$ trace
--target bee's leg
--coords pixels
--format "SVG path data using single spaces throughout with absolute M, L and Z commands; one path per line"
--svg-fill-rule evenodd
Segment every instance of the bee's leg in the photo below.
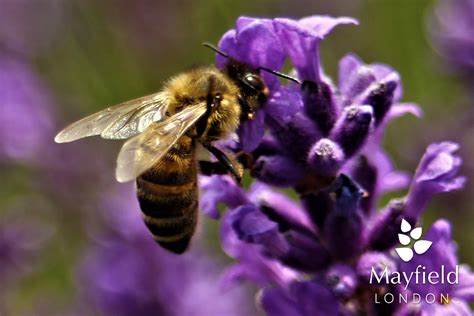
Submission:
M 251 154 L 241 151 L 236 154 L 235 157 L 244 169 L 252 169 L 254 165 L 255 161 L 255 159 Z
M 228 173 L 228 171 L 226 167 L 219 162 L 215 162 L 200 160 L 199 162 L 198 160 L 200 173 L 207 176 L 215 175 L 223 175 Z
M 236 175 L 235 173 L 229 171 L 228 167 L 224 165 L 220 162 L 219 161 L 215 162 L 207 161 L 200 160 L 199 162 L 198 160 L 200 173 L 207 176 L 216 175 L 223 175 L 231 173 L 237 183 L 240 184 L 242 176 L 239 174 Z
M 240 183 L 242 178 L 242 167 L 237 164 L 239 163 L 235 161 L 226 156 L 227 155 L 217 148 L 209 144 L 204 144 L 204 146 L 208 151 L 212 153 L 214 157 L 218 160 L 218 162 L 221 166 L 219 168 L 223 168 L 233 176 L 237 183 Z M 214 168 L 217 170 L 218 170 L 218 168 Z
M 240 120 L 243 121 L 250 120 L 253 118 L 254 114 L 254 112 L 247 101 L 248 100 L 241 95 L 239 95 L 238 99 L 242 109 L 241 114 Z

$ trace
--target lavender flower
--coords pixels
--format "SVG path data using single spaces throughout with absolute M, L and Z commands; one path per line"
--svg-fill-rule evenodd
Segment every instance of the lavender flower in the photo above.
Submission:
M 319 44 L 322 39 L 331 32 L 334 27 L 340 24 L 358 24 L 355 19 L 345 17 L 335 18 L 327 16 L 313 16 L 311 17 L 303 18 L 297 21 L 289 19 L 273 19 L 273 26 L 283 48 L 288 56 L 292 61 L 300 78 L 306 80 L 316 82 L 320 81 L 322 76 L 319 61 Z
M 42 252 L 45 248 L 50 240 L 53 233 L 52 227 L 41 221 L 35 220 L 26 220 L 16 216 L 3 214 L 0 224 L 0 294 L 0 313 L 5 315 L 13 312 L 13 306 L 10 298 L 14 298 L 18 296 L 19 282 L 25 279 L 25 277 L 36 271 L 38 261 L 42 258 Z
M 254 67 L 266 67 L 271 69 L 278 70 L 282 67 L 286 52 L 295 50 L 292 45 L 297 45 L 300 57 L 309 54 L 318 54 L 318 43 L 338 24 L 356 23 L 354 19 L 342 18 L 337 20 L 326 17 L 319 17 L 297 21 L 282 19 L 271 20 L 245 17 L 240 17 L 236 23 L 236 28 L 231 30 L 224 34 L 219 43 L 220 48 L 235 59 L 245 62 Z M 264 128 L 264 120 L 270 121 L 274 128 L 278 128 L 287 123 L 291 116 L 300 110 L 302 105 L 301 96 L 293 89 L 281 85 L 275 77 L 269 74 L 262 74 L 265 81 L 271 89 L 269 100 L 264 106 L 263 110 L 257 112 L 256 117 L 253 121 L 242 124 L 238 131 L 242 148 L 247 151 L 253 151 L 263 136 Z M 320 78 L 320 74 L 313 71 L 319 71 L 318 65 L 312 65 L 308 58 L 308 73 L 314 73 L 306 79 Z M 222 65 L 226 61 L 218 55 L 217 64 Z M 296 36 L 300 33 L 307 33 L 305 38 Z M 302 63 L 297 70 L 301 72 L 304 68 Z M 282 43 L 288 43 L 286 48 Z
M 78 280 L 81 290 L 81 296 L 83 304 L 90 307 L 89 313 L 94 311 L 106 315 L 251 315 L 253 311 L 252 305 L 247 302 L 245 293 L 237 288 L 223 293 L 218 282 L 220 264 L 212 259 L 206 251 L 194 247 L 190 252 L 178 257 L 158 248 L 146 231 L 139 213 L 133 211 L 139 208 L 132 187 L 115 190 L 108 195 L 102 206 L 106 232 L 94 236 L 95 244 L 87 253 L 79 271 Z
M 446 315 L 450 314 L 461 315 L 472 315 L 467 302 L 474 300 L 474 274 L 465 266 L 460 266 L 457 284 L 418 284 L 412 283 L 408 288 L 409 291 L 418 293 L 427 298 L 428 301 L 434 298 L 435 302 L 427 305 L 426 300 L 421 303 L 421 307 L 412 304 L 404 307 L 405 311 L 421 311 L 420 315 Z M 432 247 L 427 251 L 426 256 L 418 256 L 408 263 L 401 262 L 399 266 L 400 270 L 408 272 L 416 270 L 417 266 L 426 267 L 426 270 L 438 272 L 442 269 L 449 271 L 455 271 L 458 260 L 456 254 L 456 247 L 451 238 L 451 226 L 446 220 L 438 220 L 432 226 L 425 238 L 433 243 Z M 453 273 L 451 279 L 454 280 L 454 275 Z
M 283 64 L 285 56 L 281 45 L 278 45 L 278 37 L 274 34 L 271 20 L 263 19 L 257 19 L 246 17 L 242 17 L 237 20 L 235 29 L 230 30 L 224 34 L 219 43 L 220 48 L 235 59 L 247 62 L 250 66 L 264 66 L 273 69 L 280 69 Z M 247 151 L 255 149 L 263 135 L 264 129 L 263 125 L 264 117 L 264 112 L 258 111 L 255 118 L 252 122 L 246 122 L 239 128 L 238 133 L 240 137 L 242 147 Z M 276 78 L 266 75 L 265 80 L 267 84 L 278 85 Z M 227 61 L 218 56 L 217 59 L 217 64 L 221 66 Z
M 407 173 L 396 170 L 388 156 L 380 146 L 385 126 L 397 117 L 409 113 L 420 116 L 422 111 L 415 105 L 399 103 L 402 95 L 401 78 L 393 68 L 380 64 L 365 64 L 353 53 L 343 57 L 339 66 L 339 83 L 336 87 L 322 70 L 318 50 L 319 42 L 337 24 L 357 23 L 352 19 L 313 16 L 296 21 L 285 19 L 264 20 L 244 17 L 238 19 L 236 29 L 225 33 L 219 47 L 234 57 L 255 67 L 264 66 L 279 69 L 285 56 L 290 59 L 302 84 L 285 85 L 265 76 L 272 98 L 263 106 L 263 118 L 248 124 L 257 126 L 253 135 L 250 128 L 239 130 L 239 142 L 228 147 L 237 152 L 244 150 L 254 163 L 249 168 L 254 181 L 248 191 L 236 185 L 229 176 L 201 177 L 201 209 L 214 218 L 220 218 L 217 204 L 222 203 L 229 207 L 221 222 L 221 239 L 224 250 L 237 261 L 223 278 L 226 286 L 241 280 L 250 280 L 260 287 L 258 302 L 268 315 L 353 315 L 360 314 L 379 315 L 406 314 L 415 301 L 398 302 L 376 301 L 379 294 L 405 295 L 406 291 L 396 282 L 372 283 L 373 273 L 398 273 L 412 269 L 402 264 L 393 250 L 398 241 L 402 219 L 412 225 L 418 223 L 425 207 L 434 194 L 460 189 L 466 180 L 458 175 L 461 159 L 454 154 L 458 147 L 450 142 L 429 145 L 412 180 Z M 376 206 L 382 193 L 409 187 L 407 197 L 393 200 L 378 212 Z M 455 286 L 464 291 L 459 297 L 465 302 L 472 300 L 474 292 L 466 282 Z M 277 190 L 277 186 L 291 189 L 299 199 L 295 202 Z M 428 291 L 442 291 L 423 286 L 409 289 L 425 295 Z M 425 265 L 431 267 L 442 261 L 424 255 Z M 427 314 L 433 307 L 425 301 L 416 308 Z M 430 233 L 428 237 L 441 249 L 444 244 Z M 471 280 L 471 273 L 463 269 L 466 280 Z M 218 64 L 224 62 L 218 56 Z
M 1 110 L 0 121 L 0 131 L 2 135 L 2 139 L 0 142 L 0 160 L 30 160 L 38 157 L 39 151 L 44 149 L 44 146 L 49 143 L 52 136 L 53 130 L 51 100 L 44 83 L 34 72 L 28 63 L 19 59 L 0 52 L 0 106 Z
M 4 287 L 11 278 L 23 275 L 31 270 L 32 263 L 53 233 L 52 228 L 45 224 L 37 221 L 26 221 L 19 218 L 15 218 L 4 216 L 0 228 L 0 275 L 2 279 L 2 283 Z
M 431 34 L 432 42 L 437 50 L 448 63 L 455 69 L 468 75 L 472 76 L 474 72 L 474 43 L 472 36 L 474 29 L 474 23 L 472 18 L 474 14 L 474 2 L 470 0 L 448 0 L 446 1 L 438 1 L 434 11 L 430 18 L 428 30 Z
M 466 178 L 461 176 L 456 176 L 461 165 L 461 158 L 453 154 L 459 147 L 457 144 L 449 142 L 442 142 L 444 143 L 434 144 L 428 147 L 415 174 L 414 180 L 410 188 L 406 203 L 406 216 L 410 218 L 418 219 L 420 214 L 423 210 L 428 202 L 435 193 L 446 192 L 463 188 Z

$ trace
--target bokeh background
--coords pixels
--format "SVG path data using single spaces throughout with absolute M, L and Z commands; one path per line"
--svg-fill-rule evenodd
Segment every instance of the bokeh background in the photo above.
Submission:
M 322 64 L 331 78 L 337 78 L 337 61 L 348 52 L 356 52 L 366 63 L 379 62 L 389 64 L 400 72 L 404 88 L 403 101 L 418 103 L 425 112 L 424 118 L 404 117 L 389 126 L 384 145 L 400 169 L 413 172 L 425 148 L 430 143 L 448 139 L 459 142 L 464 160 L 463 174 L 470 178 L 465 190 L 438 197 L 430 204 L 423 223 L 425 228 L 440 216 L 453 222 L 453 234 L 459 245 L 460 262 L 474 264 L 473 243 L 474 164 L 473 101 L 474 78 L 467 67 L 457 67 L 439 51 L 440 24 L 435 15 L 437 2 L 428 0 L 289 1 L 285 0 L 231 1 L 209 0 L 201 1 L 103 0 L 0 0 L 0 227 L 0 315 L 126 315 L 134 313 L 156 315 L 231 315 L 238 306 L 241 315 L 259 314 L 253 306 L 254 288 L 247 286 L 225 292 L 219 286 L 219 277 L 229 260 L 219 247 L 217 223 L 202 215 L 199 231 L 190 254 L 176 260 L 156 247 L 141 223 L 132 184 L 116 184 L 114 178 L 115 158 L 121 142 L 87 139 L 61 146 L 53 142 L 54 135 L 67 124 L 104 107 L 157 91 L 166 79 L 192 65 L 213 63 L 214 54 L 200 45 L 204 41 L 216 43 L 224 32 L 233 27 L 237 17 L 241 15 L 272 17 L 283 16 L 296 18 L 314 14 L 346 15 L 359 19 L 360 26 L 341 26 L 322 43 Z

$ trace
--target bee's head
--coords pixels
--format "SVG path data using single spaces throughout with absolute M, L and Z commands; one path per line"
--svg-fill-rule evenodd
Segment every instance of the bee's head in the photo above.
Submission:
M 254 97 L 261 100 L 262 102 L 266 101 L 269 94 L 269 90 L 260 75 L 256 72 L 252 71 L 248 71 L 237 78 L 238 84 L 241 90 L 245 90 L 249 96 Z
M 297 79 L 265 67 L 258 67 L 256 70 L 247 64 L 240 62 L 229 56 L 211 44 L 207 43 L 203 43 L 203 45 L 215 51 L 215 52 L 228 59 L 228 61 L 223 70 L 228 76 L 238 87 L 240 91 L 239 98 L 239 102 L 241 106 L 241 120 L 245 120 L 252 119 L 255 112 L 263 103 L 265 103 L 269 95 L 269 89 L 260 75 L 260 71 L 262 70 L 287 79 L 300 83 Z
M 257 71 L 246 64 L 230 59 L 229 61 L 225 66 L 223 70 L 228 76 L 237 86 L 240 92 L 239 99 L 242 109 L 242 120 L 251 119 L 255 111 L 267 100 L 269 93 L 269 89 Z

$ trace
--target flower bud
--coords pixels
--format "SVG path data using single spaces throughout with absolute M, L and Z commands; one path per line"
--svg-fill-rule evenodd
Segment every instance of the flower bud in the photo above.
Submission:
M 363 218 L 361 213 L 358 208 L 360 199 L 363 193 L 361 189 L 352 179 L 342 173 L 330 190 L 329 195 L 334 199 L 334 210 L 328 216 L 324 225 L 324 236 L 332 254 L 339 259 L 347 259 L 358 253 L 363 248 Z
M 332 92 L 330 86 L 322 81 L 316 82 L 305 80 L 301 87 L 305 114 L 314 121 L 324 136 L 328 135 L 337 119 L 337 110 L 332 99 Z
M 459 144 L 448 142 L 443 142 L 436 144 L 431 144 L 427 149 L 419 164 L 413 181 L 406 199 L 406 204 L 405 213 L 406 217 L 417 220 L 425 208 L 427 204 L 435 194 L 459 189 L 463 187 L 467 178 L 458 175 L 462 160 L 459 156 L 453 153 L 459 149 Z
M 358 275 L 364 283 L 369 282 L 371 278 L 372 270 L 376 271 L 377 275 L 381 275 L 386 268 L 388 271 L 388 275 L 391 275 L 392 272 L 397 271 L 397 267 L 394 261 L 389 257 L 385 254 L 380 252 L 367 252 L 360 257 L 357 263 L 356 271 Z
M 333 293 L 336 297 L 346 299 L 351 297 L 354 293 L 358 285 L 358 281 L 357 276 L 353 268 L 347 265 L 341 264 L 336 264 L 331 267 L 326 274 L 325 279 L 327 286 L 331 289 Z
M 323 138 L 313 145 L 309 153 L 308 158 L 308 163 L 311 168 L 319 175 L 328 177 L 335 176 L 344 162 L 344 154 L 342 150 L 339 145 L 329 139 Z
M 367 243 L 370 248 L 379 251 L 384 251 L 390 249 L 398 243 L 398 235 L 405 208 L 404 201 L 400 200 L 392 200 L 387 207 L 376 215 L 369 225 L 369 230 L 367 234 Z M 414 222 L 410 223 L 414 225 Z
M 299 161 L 303 163 L 306 163 L 307 154 L 314 143 L 321 136 L 314 123 L 314 122 L 301 112 L 293 117 L 284 127 L 279 130 L 274 132 L 274 134 L 284 152 L 295 161 Z
M 285 187 L 294 185 L 305 176 L 306 173 L 303 167 L 296 163 L 288 157 L 281 155 L 274 155 L 272 156 L 262 156 L 257 159 L 251 172 L 252 176 L 256 177 L 261 181 L 269 184 L 281 187 Z
M 238 207 L 234 212 L 233 212 L 230 219 L 231 225 L 240 240 L 250 243 L 262 245 L 265 253 L 273 257 L 277 257 L 284 256 L 288 251 L 289 246 L 282 234 L 279 233 L 278 224 L 268 219 L 255 205 L 249 204 Z
M 366 156 L 361 155 L 356 158 L 355 157 L 356 161 L 351 169 L 351 174 L 355 181 L 361 185 L 364 190 L 367 194 L 363 198 L 360 203 L 361 208 L 366 215 L 371 215 L 375 211 L 374 208 L 375 201 L 378 192 L 376 192 L 377 189 L 378 171 L 376 167 L 370 163 Z
M 365 105 L 358 106 L 354 105 L 345 108 L 331 134 L 330 139 L 336 142 L 343 149 L 346 159 L 355 154 L 363 145 L 370 131 L 373 114 L 373 110 L 371 106 Z
M 310 235 L 295 231 L 292 231 L 285 234 L 286 239 L 290 246 L 288 253 L 281 259 L 282 262 L 291 267 L 300 270 L 308 272 L 316 272 L 328 266 L 330 262 L 331 257 L 329 252 L 316 235 Z
M 394 80 L 384 82 L 380 82 L 375 89 L 371 91 L 363 103 L 371 105 L 373 109 L 375 126 L 378 126 L 383 119 L 390 108 L 392 104 L 394 96 L 395 89 L 397 88 L 397 82 Z

